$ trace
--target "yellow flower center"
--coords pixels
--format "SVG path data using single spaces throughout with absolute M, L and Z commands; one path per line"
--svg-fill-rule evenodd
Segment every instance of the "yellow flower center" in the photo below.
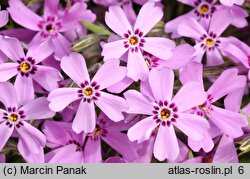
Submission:
M 215 44 L 214 40 L 212 39 L 206 39 L 206 44 L 207 46 L 211 46 Z
M 202 104 L 198 106 L 200 109 L 204 109 L 205 105 L 203 104 Z
M 87 96 L 89 96 L 93 94 L 93 92 L 92 88 L 89 87 L 84 90 L 84 94 Z
M 199 12 L 200 14 L 204 14 L 204 13 L 208 12 L 209 8 L 209 6 L 207 5 L 202 5 L 200 8 Z
M 134 36 L 130 38 L 129 41 L 131 45 L 134 45 L 138 43 L 138 38 Z
M 31 65 L 27 62 L 25 62 L 21 64 L 20 69 L 22 72 L 27 72 L 29 69 L 30 71 Z
M 90 138 L 92 135 L 92 137 L 100 134 L 101 130 L 101 129 L 98 125 L 90 135 L 89 133 Z
M 18 115 L 16 114 L 12 114 L 9 116 L 9 120 L 13 122 L 17 121 L 18 119 Z
M 166 120 L 170 115 L 170 111 L 167 109 L 163 109 L 160 114 L 161 114 L 161 118 L 164 120 Z

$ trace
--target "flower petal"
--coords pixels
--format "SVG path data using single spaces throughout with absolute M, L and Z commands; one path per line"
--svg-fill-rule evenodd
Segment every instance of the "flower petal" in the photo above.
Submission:
M 230 136 L 223 135 L 221 140 L 216 151 L 214 155 L 213 162 L 216 163 L 238 163 L 239 161 L 235 146 L 233 138 L 229 137 Z
M 88 72 L 86 64 L 84 57 L 80 54 L 76 53 L 71 53 L 70 56 L 64 57 L 63 58 L 61 62 L 61 67 L 64 72 L 73 80 L 74 80 L 75 83 L 80 86 L 80 84 L 84 82 L 85 80 L 90 81 Z
M 20 138 L 18 142 L 17 149 L 18 147 L 18 150 L 22 156 L 24 158 L 26 162 L 31 163 L 44 163 L 44 152 L 43 147 L 40 147 L 40 149 L 39 153 L 35 154 L 29 152 L 22 139 Z
M 1 27 L 5 26 L 8 22 L 9 21 L 8 12 L 5 10 L 1 11 L 0 12 L 0 27 Z
M 143 50 L 161 59 L 166 60 L 167 60 L 173 56 L 172 48 L 173 50 L 175 46 L 175 43 L 171 40 L 165 38 L 159 37 L 144 37 L 145 42 L 143 47 L 141 47 Z
M 130 86 L 134 81 L 126 76 L 126 77 L 117 83 L 114 84 L 108 87 L 107 90 L 112 93 L 120 93 Z
M 211 151 L 214 147 L 214 143 L 211 137 L 208 132 L 205 132 L 205 136 L 204 136 L 205 138 L 201 141 L 198 142 L 193 140 L 189 138 L 188 139 L 188 144 L 191 149 L 196 152 L 199 152 L 201 148 L 207 153 Z
M 16 130 L 20 136 L 21 140 L 22 140 L 23 144 L 26 148 L 25 150 L 29 152 L 29 153 L 38 154 L 40 153 L 40 147 L 44 147 L 46 143 L 46 139 L 43 133 L 41 132 L 36 128 L 28 123 L 24 121 L 22 122 L 23 126 L 16 128 Z
M 219 107 L 212 106 L 214 110 L 208 116 L 217 127 L 222 130 L 223 133 L 228 135 L 234 138 L 237 138 L 243 135 L 244 134 L 242 129 L 241 127 L 243 123 L 244 125 L 246 118 L 245 120 L 243 119 L 247 117 L 243 115 L 236 118 L 228 117 L 227 112 L 229 112 L 228 110 L 217 108 Z M 236 114 L 232 115 L 237 117 L 239 114 Z M 234 112 L 230 112 L 230 114 L 232 113 Z
M 126 112 L 132 114 L 139 114 L 152 115 L 153 107 L 153 106 L 152 102 L 151 102 L 139 92 L 135 90 L 129 90 L 124 93 L 124 95 L 128 104 L 129 108 Z
M 86 133 L 91 133 L 95 129 L 96 123 L 96 116 L 94 103 L 92 101 L 91 103 L 83 102 L 83 100 L 81 100 L 80 104 L 77 111 L 76 115 L 73 121 L 72 128 L 75 132 L 79 134 L 79 133 L 83 131 Z
M 70 43 L 62 34 L 58 33 L 58 35 L 54 38 L 52 38 L 52 41 L 54 45 L 54 52 L 56 56 L 59 61 L 65 56 L 66 56 L 70 55 L 71 49 L 71 45 Z
M 26 56 L 29 57 L 31 57 L 35 59 L 35 63 L 37 64 L 44 60 L 51 55 L 54 51 L 54 46 L 51 40 L 49 39 L 39 43 L 38 45 L 34 45 L 30 46 Z
M 49 163 L 81 163 L 83 160 L 83 155 L 81 151 L 76 151 L 76 148 L 77 146 L 73 144 L 70 144 L 63 147 L 58 148 L 56 152 L 54 152 L 54 154 L 48 162 Z M 66 156 L 68 157 L 65 157 Z
M 106 43 L 102 46 L 103 48 L 102 52 L 102 56 L 104 56 L 105 60 L 115 59 L 119 59 L 124 54 L 128 51 L 128 49 L 124 47 L 124 40 L 119 40 L 115 41 Z
M 187 44 L 177 46 L 174 50 L 173 48 L 173 57 L 167 60 L 163 61 L 162 62 L 163 66 L 167 67 L 171 69 L 179 69 L 185 67 L 193 58 L 193 57 L 195 50 L 193 47 Z
M 15 89 L 11 83 L 6 82 L 4 83 L 0 83 L 0 100 L 4 105 L 7 109 L 9 107 L 13 108 L 11 107 L 17 107 L 15 108 L 19 107 L 18 105 L 17 94 Z
M 222 117 L 224 117 L 228 119 L 228 121 L 232 121 L 229 123 L 232 124 L 234 126 L 242 127 L 246 127 L 248 125 L 248 121 L 246 115 L 242 114 L 240 114 L 240 113 L 225 109 L 214 106 L 212 107 L 214 111 L 214 112 L 218 113 Z
M 108 26 L 115 32 L 122 37 L 125 36 L 123 35 L 129 31 L 132 32 L 132 29 L 130 24 L 121 7 L 117 6 L 110 6 L 108 12 L 106 12 L 105 17 L 105 21 Z
M 137 17 L 134 28 L 135 30 L 138 29 L 142 32 L 143 32 L 144 37 L 160 20 L 161 20 L 163 16 L 163 12 L 161 8 L 159 6 L 155 6 L 155 3 L 151 2 L 147 2 L 149 3 L 144 4 L 141 9 Z
M 121 81 L 126 75 L 126 68 L 121 66 L 119 66 L 119 60 L 112 59 L 114 60 L 109 60 L 104 63 L 93 78 L 92 80 L 94 83 L 94 81 L 98 83 L 100 86 L 100 90 L 104 89 L 116 83 Z
M 177 30 L 180 35 L 183 36 L 192 38 L 196 40 L 199 40 L 200 38 L 203 34 L 207 34 L 207 32 L 205 30 L 197 20 L 192 17 L 190 17 L 184 21 L 182 21 L 180 25 L 179 25 Z
M 151 116 L 144 119 L 143 119 L 137 123 L 132 127 L 129 129 L 127 134 L 130 141 L 135 142 L 133 141 L 138 141 L 138 143 L 145 142 L 143 141 L 149 140 L 152 135 L 152 133 L 156 128 L 159 124 L 153 119 L 153 116 Z
M 224 100 L 224 105 L 225 109 L 236 112 L 239 112 L 241 108 L 242 100 L 245 92 L 245 88 L 241 88 L 243 89 L 239 89 L 233 92 L 228 94 Z
M 246 84 L 246 78 L 245 76 L 237 75 L 238 74 L 238 70 L 236 69 L 230 69 L 226 70 L 222 73 L 208 90 L 207 93 L 213 96 L 212 102 L 218 101 L 217 100 L 233 91 L 245 88 Z
M 46 121 L 43 125 L 42 130 L 46 137 L 46 142 L 47 140 L 46 146 L 51 147 L 49 148 L 54 148 L 65 145 L 72 137 L 71 137 L 69 132 L 64 128 L 61 126 L 62 122 L 50 121 Z M 69 124 L 71 125 L 70 122 Z
M 143 56 L 142 55 L 141 51 L 137 52 L 132 52 L 130 49 L 129 51 L 128 59 L 127 70 L 127 76 L 135 81 L 141 80 L 144 81 L 147 79 L 149 70 L 147 66 Z
M 106 137 L 102 137 L 102 139 L 114 149 L 118 152 L 128 161 L 132 161 L 138 158 L 137 150 L 132 142 L 128 139 L 127 135 L 120 132 L 110 130 L 109 129 Z
M 194 17 L 195 19 L 196 13 L 195 15 L 194 10 L 193 10 L 183 15 L 180 15 L 172 20 L 168 21 L 165 25 L 164 30 L 166 33 L 172 33 L 171 38 L 179 38 L 180 36 L 177 31 L 178 30 L 178 26 L 183 22 L 181 21 L 184 21 L 190 17 Z
M 223 64 L 224 62 L 223 58 L 218 49 L 214 48 L 216 49 L 210 51 L 206 51 L 206 55 L 207 65 L 210 66 L 214 66 Z
M 14 129 L 14 125 L 12 125 L 12 127 L 7 126 L 5 123 L 6 122 L 2 122 L 1 124 L 0 122 L 0 142 L 1 140 L 0 145 L 0 150 L 2 150 L 8 140 L 12 134 Z
M 217 37 L 221 35 L 224 31 L 232 22 L 233 17 L 230 9 L 225 8 L 221 8 L 221 9 L 215 12 L 212 17 L 210 23 L 209 32 L 213 32 L 216 33 Z
M 148 78 L 150 85 L 151 89 L 156 100 L 158 102 L 162 100 L 166 100 L 170 102 L 172 98 L 173 93 L 174 79 L 174 75 L 173 71 L 168 68 L 164 68 L 161 70 L 152 69 L 149 74 L 149 78 Z
M 16 75 L 17 75 L 18 71 L 17 69 L 18 65 L 17 63 L 2 63 L 4 64 L 0 64 L 0 82 L 5 82 L 7 81 Z
M 62 29 L 59 30 L 62 32 L 66 32 L 73 29 L 72 27 L 77 27 L 80 21 L 88 21 L 92 22 L 96 19 L 96 15 L 89 10 L 87 8 L 87 4 L 83 2 L 75 2 L 72 7 L 65 12 L 62 18 L 62 25 L 63 23 Z
M 185 113 L 180 113 L 178 114 L 179 116 L 177 120 L 176 121 L 178 122 L 172 123 L 185 134 L 193 140 L 198 142 L 203 140 L 205 136 L 205 132 L 210 128 L 209 124 L 206 119 L 197 115 Z
M 180 72 L 180 82 L 181 80 L 182 84 L 185 84 L 191 81 L 195 81 L 200 82 L 201 86 L 202 84 L 202 89 L 204 89 L 203 82 L 203 65 L 200 63 L 194 62 L 192 62 Z
M 248 68 L 250 68 L 250 64 L 248 62 L 248 54 L 250 50 L 250 47 L 246 44 L 238 39 L 233 37 L 228 37 L 230 38 L 220 38 L 221 42 L 221 48 L 220 48 L 223 55 L 233 59 L 233 60 L 237 62 L 239 61 L 245 66 Z
M 38 69 L 34 75 L 33 74 L 32 78 L 45 89 L 48 91 L 51 91 L 59 87 L 58 82 L 60 82 L 63 78 L 58 70 L 51 67 L 44 66 L 40 65 L 37 65 L 37 69 Z
M 124 98 L 110 94 L 104 92 L 100 92 L 101 95 L 100 96 L 95 102 L 96 105 L 112 120 L 116 122 L 120 121 L 124 119 L 122 112 L 125 112 L 128 108 L 127 102 L 126 102 Z
M 238 6 L 234 5 L 236 6 L 229 7 L 231 11 L 232 15 L 234 18 L 232 20 L 232 25 L 238 28 L 243 28 L 247 26 L 248 25 L 248 21 L 247 20 L 248 14 L 242 7 Z M 245 0 L 241 0 L 243 1 Z
M 23 76 L 20 75 L 22 74 L 18 74 L 16 78 L 14 86 L 15 86 L 16 91 L 18 99 L 19 104 L 24 104 L 34 99 L 35 95 L 34 93 L 33 80 L 31 76 L 27 77 Z
M 154 153 L 153 151 L 155 158 L 156 158 L 160 161 L 167 159 L 171 161 L 175 160 L 179 156 L 180 150 L 178 142 L 174 129 L 173 125 L 168 126 L 160 126 L 158 133 L 156 137 L 154 148 Z
M 48 99 L 50 102 L 49 106 L 51 110 L 55 111 L 56 112 L 63 110 L 65 108 L 71 103 L 79 99 L 80 99 L 77 92 L 78 92 L 79 88 L 59 88 L 54 90 L 49 94 Z
M 52 16 L 56 16 L 58 12 L 58 8 L 59 2 L 61 0 L 52 0 L 54 1 L 49 0 L 45 0 L 44 3 L 44 15 L 45 17 Z
M 44 119 L 53 117 L 56 114 L 49 109 L 49 101 L 44 97 L 39 97 L 41 98 L 36 98 L 36 99 L 26 104 L 22 107 L 21 106 L 20 110 L 24 111 L 25 117 L 26 115 L 25 120 L 29 120 Z
M 178 111 L 182 112 L 190 109 L 204 103 L 207 99 L 207 95 L 202 88 L 202 86 L 200 82 L 192 81 L 187 83 L 178 91 L 178 92 L 173 99 L 172 102 L 175 103 L 178 108 Z
M 84 151 L 84 162 L 87 163 L 100 163 L 102 161 L 101 144 L 100 138 L 99 138 L 96 140 L 88 139 L 87 144 L 86 142 L 86 147 Z
M 20 0 L 9 0 L 9 6 L 8 10 L 13 20 L 20 25 L 27 28 L 35 31 L 39 31 L 38 23 L 44 19 L 42 18 L 36 14 L 30 9 L 23 4 Z
M 21 58 L 25 57 L 25 55 L 22 47 L 20 41 L 19 43 L 18 39 L 8 37 L 4 37 L 1 39 L 0 46 L 1 50 L 12 60 L 15 62 L 17 62 Z

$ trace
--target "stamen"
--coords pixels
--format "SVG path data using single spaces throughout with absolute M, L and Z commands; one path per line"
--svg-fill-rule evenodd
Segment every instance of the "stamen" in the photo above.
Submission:
M 209 46 L 213 46 L 215 44 L 214 40 L 209 38 L 210 39 L 206 39 L 206 45 Z
M 54 32 L 54 28 L 52 24 L 50 24 L 46 26 L 46 30 L 51 33 Z
M 31 69 L 31 65 L 27 62 L 23 62 L 20 66 L 20 70 L 23 72 L 26 72 Z
M 161 114 L 161 118 L 164 120 L 165 120 L 169 117 L 171 112 L 167 109 L 163 109 L 160 114 Z
M 14 122 L 18 120 L 18 115 L 14 113 L 10 115 L 9 118 L 10 121 Z
M 130 38 L 129 41 L 131 45 L 134 45 L 138 43 L 138 38 L 135 36 L 134 36 Z
M 101 132 L 101 128 L 97 125 L 93 132 L 88 135 L 88 136 L 93 137 L 98 136 Z
M 206 4 L 205 4 L 201 6 L 199 12 L 200 14 L 204 14 L 204 13 L 208 12 L 209 8 L 210 7 Z
M 89 87 L 84 90 L 84 94 L 87 96 L 89 96 L 93 94 L 93 91 L 91 87 Z

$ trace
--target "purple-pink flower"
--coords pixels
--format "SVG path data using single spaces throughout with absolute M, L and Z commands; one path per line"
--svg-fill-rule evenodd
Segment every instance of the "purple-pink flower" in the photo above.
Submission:
M 47 146 L 54 149 L 45 156 L 46 161 L 50 163 L 74 163 L 78 162 L 83 163 L 98 163 L 103 161 L 101 144 L 101 140 L 105 141 L 108 144 L 123 156 L 126 160 L 131 161 L 137 159 L 137 151 L 139 148 L 139 146 L 129 141 L 127 135 L 120 132 L 126 130 L 131 126 L 126 124 L 123 121 L 119 122 L 114 122 L 107 118 L 102 112 L 97 119 L 97 123 L 95 129 L 92 133 L 86 134 L 82 132 L 78 134 L 73 131 L 70 123 L 49 121 L 46 122 L 43 127 L 43 131 L 46 137 L 47 141 Z M 70 154 L 70 156 L 66 157 L 64 156 Z
M 227 9 L 221 9 L 220 11 L 216 11 L 213 15 L 210 22 L 208 29 L 207 29 L 201 25 L 198 21 L 193 18 L 191 18 L 181 23 L 178 27 L 178 33 L 183 36 L 190 37 L 196 41 L 195 50 L 196 48 L 196 61 L 201 62 L 203 56 L 206 52 L 206 59 L 207 65 L 218 65 L 224 63 L 221 53 L 223 53 L 224 49 L 229 44 L 226 38 L 221 37 L 221 35 L 230 24 L 233 18 L 231 12 Z
M 207 117 L 211 127 L 209 131 L 204 135 L 206 136 L 204 140 L 199 142 L 194 141 L 190 138 L 189 143 L 190 147 L 195 151 L 198 151 L 202 148 L 207 152 L 211 151 L 214 145 L 212 138 L 213 138 L 222 132 L 223 133 L 231 137 L 236 138 L 242 136 L 243 132 L 242 128 L 248 125 L 248 122 L 246 116 L 237 112 L 219 107 L 215 106 L 215 102 L 232 92 L 237 92 L 246 86 L 246 77 L 239 75 L 237 69 L 228 69 L 223 72 L 210 87 L 207 91 L 207 98 L 205 102 L 200 104 L 193 108 L 192 108 L 191 112 L 199 116 Z M 191 81 L 198 81 L 202 84 L 204 92 L 205 90 L 203 85 L 202 72 L 202 65 L 198 63 L 193 62 L 180 73 L 180 79 L 183 84 L 189 83 Z M 233 100 L 232 103 L 236 103 Z
M 202 90 L 200 82 L 190 82 L 184 85 L 173 98 L 174 72 L 166 67 L 161 70 L 151 70 L 148 81 L 149 85 L 145 90 L 145 86 L 142 93 L 134 90 L 127 91 L 124 95 L 129 105 L 129 110 L 126 112 L 133 114 L 142 114 L 148 116 L 136 124 L 128 130 L 128 136 L 131 141 L 135 141 L 142 142 L 149 139 L 156 128 L 158 131 L 154 146 L 154 156 L 161 161 L 167 159 L 174 160 L 178 157 L 180 150 L 174 128 L 174 126 L 178 128 L 189 137 L 198 142 L 204 139 L 204 133 L 209 129 L 209 125 L 206 120 L 202 117 L 188 113 L 186 111 L 196 106 L 205 102 L 207 96 Z
M 93 22 L 95 18 L 91 12 L 87 10 L 87 4 L 82 2 L 76 3 L 74 5 L 61 15 L 58 8 L 59 4 L 59 0 L 45 0 L 44 7 L 44 12 L 43 17 L 38 15 L 27 7 L 19 0 L 9 0 L 9 6 L 8 10 L 12 18 L 15 22 L 28 29 L 38 32 L 30 44 L 38 44 L 45 40 L 49 38 L 54 47 L 54 53 L 59 61 L 63 56 L 70 54 L 71 50 L 71 44 L 62 33 L 72 30 L 77 28 L 79 22 L 84 20 L 88 21 Z
M 0 102 L 2 102 L 4 106 L 4 109 L 0 109 L 0 134 L 1 138 L 0 149 L 1 151 L 2 149 L 10 137 L 16 132 L 19 139 L 17 148 L 24 158 L 29 162 L 44 162 L 43 153 L 43 147 L 45 146 L 46 140 L 45 136 L 35 127 L 26 121 L 33 120 L 44 119 L 53 117 L 55 113 L 51 111 L 48 107 L 49 103 L 45 97 L 38 98 L 28 103 L 20 103 L 18 100 L 18 96 L 17 91 L 19 90 L 9 83 L 5 82 L 0 84 Z
M 247 21 L 248 14 L 245 10 L 240 7 L 235 5 L 233 7 L 232 1 L 234 0 L 227 0 L 223 1 L 223 5 L 221 5 L 217 4 L 217 0 L 177 0 L 187 5 L 194 7 L 194 9 L 193 10 L 170 21 L 166 23 L 165 28 L 165 32 L 168 33 L 172 33 L 172 37 L 175 38 L 182 36 L 183 35 L 179 34 L 177 30 L 180 23 L 185 22 L 187 19 L 192 18 L 196 19 L 200 24 L 206 28 L 208 28 L 211 19 L 214 13 L 223 9 L 227 9 L 231 14 L 232 15 L 230 23 L 235 26 L 239 28 L 243 28 L 243 27 L 247 26 L 248 22 Z M 219 17 L 219 19 L 224 19 L 221 17 Z
M 58 88 L 58 82 L 62 80 L 62 78 L 59 71 L 51 67 L 46 66 L 39 64 L 53 53 L 53 46 L 47 41 L 42 42 L 36 46 L 34 45 L 29 48 L 26 54 L 25 53 L 20 42 L 17 39 L 5 37 L 0 41 L 0 47 L 4 52 L 13 62 L 6 62 L 0 65 L 0 82 L 4 82 L 9 80 L 16 75 L 15 84 L 15 88 L 17 89 L 18 99 L 21 102 L 27 102 L 34 99 L 35 95 L 34 86 L 34 81 L 39 84 L 43 88 L 48 91 Z
M 126 68 L 119 66 L 119 60 L 111 60 L 103 64 L 91 81 L 90 79 L 86 65 L 85 60 L 81 54 L 71 53 L 71 55 L 62 59 L 61 66 L 62 70 L 74 81 L 77 87 L 73 88 L 60 88 L 53 91 L 49 94 L 48 99 L 51 102 L 49 106 L 52 110 L 57 112 L 62 110 L 68 106 L 71 103 L 78 100 L 80 101 L 79 107 L 75 116 L 72 127 L 75 132 L 79 133 L 83 131 L 87 133 L 93 132 L 96 125 L 96 120 L 95 103 L 112 121 L 120 121 L 124 119 L 122 112 L 127 109 L 127 105 L 126 101 L 122 98 L 102 91 L 105 90 L 104 89 L 118 82 L 124 78 L 126 74 Z
M 127 66 L 127 76 L 131 78 L 135 81 L 142 80 L 146 80 L 148 75 L 149 70 L 141 52 L 145 51 L 163 60 L 166 60 L 172 57 L 172 50 L 175 46 L 174 42 L 166 38 L 156 37 L 145 37 L 152 28 L 160 21 L 163 16 L 163 12 L 160 7 L 156 7 L 154 3 L 148 2 L 142 7 L 136 20 L 135 24 L 132 28 L 129 22 L 122 9 L 118 6 L 110 6 L 109 9 L 105 16 L 105 21 L 108 26 L 115 32 L 120 36 L 121 40 L 116 41 L 107 43 L 103 45 L 103 49 L 102 54 L 104 56 L 105 60 L 118 59 L 127 52 L 128 53 Z

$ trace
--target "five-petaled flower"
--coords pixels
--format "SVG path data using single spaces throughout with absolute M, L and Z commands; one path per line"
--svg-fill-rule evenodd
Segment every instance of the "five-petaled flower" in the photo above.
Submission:
M 129 110 L 126 112 L 133 114 L 141 114 L 149 116 L 140 121 L 128 130 L 128 136 L 131 141 L 135 141 L 142 142 L 149 139 L 156 128 L 158 131 L 154 146 L 154 156 L 161 161 L 166 159 L 175 160 L 178 156 L 180 151 L 176 135 L 175 134 L 174 125 L 189 137 L 198 142 L 204 140 L 204 134 L 209 128 L 209 124 L 203 117 L 185 112 L 199 104 L 204 103 L 207 97 L 206 93 L 202 91 L 201 84 L 198 82 L 190 82 L 184 85 L 174 97 L 172 97 L 173 93 L 174 77 L 173 71 L 167 68 L 163 68 L 162 70 L 151 70 L 148 81 L 149 85 L 145 85 L 147 89 L 142 89 L 143 93 L 133 90 L 126 91 L 124 95 L 129 105 Z
M 106 60 L 118 59 L 128 51 L 127 68 L 127 76 L 131 78 L 135 81 L 139 80 L 146 80 L 148 75 L 149 70 L 142 54 L 142 51 L 145 51 L 163 60 L 167 60 L 173 56 L 172 50 L 175 46 L 174 42 L 166 38 L 158 37 L 145 37 L 152 28 L 160 21 L 163 16 L 162 8 L 154 6 L 156 5 L 152 2 L 147 2 L 141 9 L 138 16 L 133 29 L 120 6 L 113 6 L 109 7 L 109 12 L 106 13 L 105 20 L 106 24 L 115 32 L 122 38 L 116 41 L 107 43 L 103 45 L 103 49 L 102 54 Z
M 0 151 L 4 146 L 13 133 L 13 132 L 17 132 L 19 140 L 17 145 L 19 151 L 27 161 L 32 162 L 44 162 L 43 155 L 43 148 L 46 143 L 46 139 L 44 135 L 35 127 L 28 123 L 27 121 L 30 120 L 44 119 L 53 117 L 55 113 L 51 111 L 48 107 L 49 103 L 45 97 L 41 97 L 34 100 L 28 103 L 20 103 L 18 100 L 17 91 L 14 86 L 6 82 L 2 82 L 4 83 L 0 83 L 0 100 L 4 105 L 5 109 L 0 109 L 0 137 L 1 135 Z
M 126 111 L 127 107 L 126 101 L 122 98 L 102 91 L 106 88 L 118 82 L 124 78 L 126 74 L 126 70 L 125 67 L 121 67 L 118 60 L 114 60 L 104 63 L 93 78 L 91 81 L 90 79 L 86 65 L 85 60 L 81 54 L 75 53 L 71 53 L 71 55 L 63 58 L 61 62 L 61 67 L 64 72 L 77 84 L 78 88 L 60 88 L 56 89 L 49 94 L 48 99 L 51 102 L 49 106 L 54 111 L 61 111 L 71 103 L 76 100 L 80 100 L 79 107 L 73 122 L 73 130 L 79 134 L 82 130 L 86 133 L 91 133 L 95 129 L 96 123 L 96 115 L 94 103 L 113 121 L 120 121 L 124 119 L 122 111 Z
M 36 46 L 31 46 L 28 50 L 26 55 L 20 43 L 17 39 L 5 37 L 0 41 L 0 47 L 4 52 L 13 62 L 6 62 L 0 65 L 0 82 L 4 82 L 12 78 L 12 77 L 16 76 L 15 82 L 15 86 L 17 90 L 18 96 L 18 100 L 24 103 L 31 100 L 35 99 L 34 86 L 34 81 L 38 83 L 41 87 L 48 91 L 58 88 L 58 82 L 62 80 L 62 77 L 57 69 L 39 64 L 53 53 L 53 46 L 47 41 L 42 42 Z

